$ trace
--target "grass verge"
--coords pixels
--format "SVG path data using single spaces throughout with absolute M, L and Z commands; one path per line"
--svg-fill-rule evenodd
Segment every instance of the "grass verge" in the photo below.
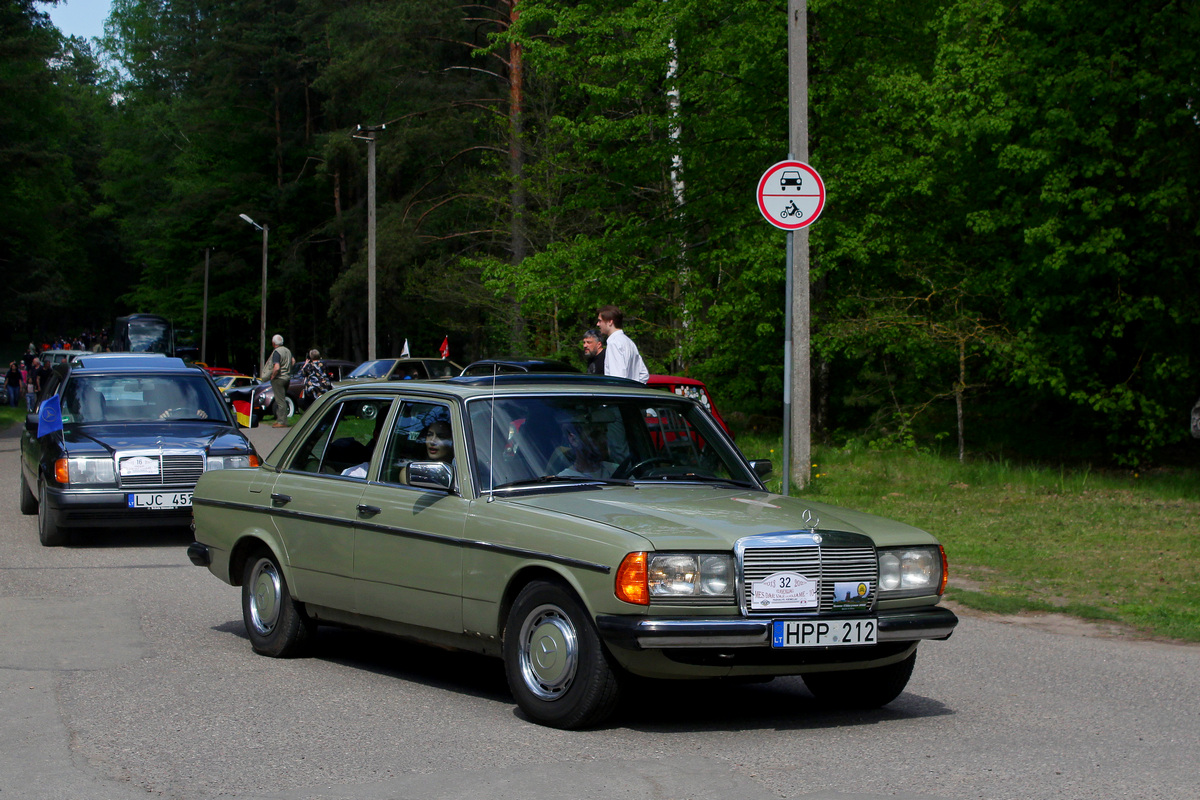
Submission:
M 1195 570 L 1200 558 L 1200 473 L 1194 469 L 1115 473 L 1015 465 L 1005 461 L 977 461 L 960 464 L 956 460 L 912 451 L 876 451 L 865 448 L 817 448 L 812 484 L 799 495 L 900 520 L 933 532 L 947 549 L 951 579 L 948 597 L 965 606 L 994 613 L 1056 612 L 1090 620 L 1118 622 L 1149 635 L 1200 642 L 1200 585 Z M 778 470 L 780 441 L 739 436 L 739 444 L 749 457 L 772 457 Z M 771 488 L 779 490 L 781 478 L 776 474 Z

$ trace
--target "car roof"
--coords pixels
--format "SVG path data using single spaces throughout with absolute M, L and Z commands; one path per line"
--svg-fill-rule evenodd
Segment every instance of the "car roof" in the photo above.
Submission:
M 681 376 L 652 374 L 649 377 L 648 385 L 652 386 L 665 385 L 687 385 L 707 388 L 703 382 L 697 379 Z
M 140 353 L 111 353 L 80 356 L 70 362 L 71 371 L 96 371 L 101 370 L 110 371 L 126 371 L 130 370 L 143 371 L 186 371 L 204 374 L 202 369 L 187 364 L 181 359 L 160 354 Z
M 662 390 L 645 386 L 637 381 L 621 378 L 573 373 L 509 373 L 493 376 L 462 376 L 436 380 L 396 381 L 378 381 L 342 384 L 334 390 L 339 397 L 345 393 L 360 394 L 386 392 L 453 395 L 463 399 L 491 396 L 515 396 L 545 393 L 614 394 L 638 394 L 662 397 Z
M 527 373 L 580 373 L 579 369 L 565 362 L 547 359 L 492 358 L 494 359 L 483 359 L 472 362 L 464 368 L 464 372 L 492 366 L 505 367 Z

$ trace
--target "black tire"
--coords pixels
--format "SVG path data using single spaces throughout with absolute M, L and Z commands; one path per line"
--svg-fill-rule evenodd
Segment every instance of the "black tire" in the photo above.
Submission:
M 54 547 L 67 545 L 69 536 L 67 531 L 60 527 L 52 517 L 52 512 L 47 501 L 45 485 L 39 484 L 39 499 L 37 507 L 39 540 L 42 545 L 48 547 Z
M 916 650 L 902 661 L 887 666 L 858 670 L 808 673 L 802 676 L 805 684 L 809 690 L 821 703 L 830 707 L 849 709 L 872 709 L 881 707 L 896 699 L 904 690 L 913 672 L 916 655 Z
M 570 591 L 558 583 L 535 581 L 525 586 L 516 599 L 508 615 L 503 644 L 505 670 L 509 686 L 519 707 L 534 721 L 554 728 L 577 729 L 597 724 L 610 715 L 617 704 L 620 692 L 618 668 L 612 665 L 588 614 Z
M 20 474 L 19 496 L 20 510 L 23 515 L 32 515 L 37 513 L 39 504 L 37 499 L 29 487 L 22 470 Z
M 262 548 L 253 553 L 244 565 L 242 588 L 242 603 L 244 622 L 254 651 L 263 655 L 280 658 L 295 657 L 305 651 L 315 631 L 315 624 L 292 598 L 285 578 L 272 552 Z

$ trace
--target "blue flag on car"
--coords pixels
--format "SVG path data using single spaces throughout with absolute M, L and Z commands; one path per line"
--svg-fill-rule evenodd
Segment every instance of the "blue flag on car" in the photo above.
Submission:
M 60 396 L 54 395 L 41 403 L 38 413 L 38 438 L 63 429 Z

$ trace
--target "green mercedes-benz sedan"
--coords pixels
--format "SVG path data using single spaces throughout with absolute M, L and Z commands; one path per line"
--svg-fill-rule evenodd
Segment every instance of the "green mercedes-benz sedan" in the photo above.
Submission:
M 897 522 L 766 491 L 762 481 L 771 463 L 748 461 L 697 402 L 619 379 L 580 375 L 504 375 L 346 386 L 324 395 L 257 469 L 206 472 L 193 496 L 196 542 L 188 549 L 191 560 L 242 591 L 243 615 L 252 646 L 260 654 L 283 657 L 301 653 L 320 624 L 355 626 L 501 657 L 519 708 L 537 722 L 565 729 L 594 725 L 611 713 L 628 678 L 767 677 L 799 674 L 818 699 L 841 706 L 876 707 L 897 698 L 911 675 L 919 639 L 947 639 L 958 620 L 938 605 L 947 577 L 944 550 L 930 534 Z

